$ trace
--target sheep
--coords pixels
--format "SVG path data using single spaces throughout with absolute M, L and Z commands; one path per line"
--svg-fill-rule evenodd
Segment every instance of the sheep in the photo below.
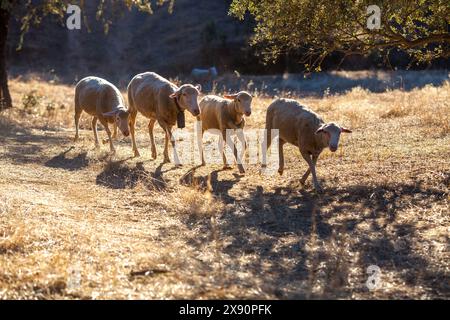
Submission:
M 191 74 L 195 81 L 200 82 L 206 82 L 211 81 L 217 77 L 218 73 L 216 67 L 212 67 L 208 69 L 202 69 L 196 68 L 192 69 Z
M 323 149 L 327 147 L 333 152 L 337 151 L 340 135 L 342 133 L 351 133 L 352 131 L 335 123 L 325 123 L 320 116 L 315 113 L 295 100 L 281 98 L 275 100 L 269 105 L 266 115 L 266 123 L 267 137 L 264 141 L 265 150 L 267 150 L 271 143 L 271 129 L 279 129 L 279 167 L 278 171 L 280 175 L 283 173 L 284 167 L 283 145 L 287 142 L 299 147 L 300 152 L 309 167 L 300 180 L 303 185 L 311 172 L 315 190 L 322 193 L 322 189 L 317 179 L 315 167 L 319 156 Z M 266 164 L 265 153 L 262 160 L 263 168 Z
M 222 153 L 224 165 L 223 169 L 228 169 L 226 157 L 223 151 L 223 142 L 226 141 L 233 150 L 235 158 L 238 160 L 238 166 L 240 173 L 244 173 L 245 171 L 242 165 L 241 157 L 237 156 L 236 146 L 230 141 L 226 139 L 226 129 L 233 129 L 237 130 L 237 134 L 239 139 L 244 146 L 243 153 L 245 152 L 246 144 L 242 130 L 239 130 L 244 128 L 245 122 L 244 115 L 247 117 L 251 115 L 251 107 L 252 97 L 248 92 L 242 91 L 235 94 L 226 95 L 222 98 L 214 95 L 208 95 L 203 98 L 199 104 L 201 112 L 197 119 L 201 121 L 202 126 L 200 140 L 203 135 L 204 131 L 213 129 L 218 131 L 222 139 L 220 144 L 220 148 Z M 204 157 L 202 151 L 202 165 L 205 165 Z
M 136 157 L 140 155 L 136 145 L 135 136 L 135 122 L 138 111 L 147 118 L 150 119 L 148 126 L 151 143 L 151 150 L 153 160 L 157 156 L 153 133 L 154 124 L 157 120 L 165 132 L 164 163 L 170 162 L 168 151 L 168 144 L 170 140 L 174 148 L 175 142 L 172 135 L 172 127 L 177 123 L 180 128 L 184 128 L 184 112 L 186 109 L 194 116 L 199 115 L 200 111 L 197 99 L 201 89 L 200 85 L 185 84 L 179 87 L 154 72 L 147 72 L 136 75 L 130 82 L 127 89 L 130 114 L 130 129 L 134 153 Z
M 111 83 L 101 78 L 91 76 L 84 78 L 77 83 L 75 90 L 75 129 L 76 127 L 75 141 L 79 140 L 79 121 L 83 111 L 93 116 L 92 123 L 92 128 L 95 140 L 95 146 L 99 148 L 99 143 L 97 131 L 97 119 L 103 125 L 107 133 L 109 140 L 111 153 L 115 153 L 115 149 L 113 143 L 113 139 L 117 136 L 117 126 L 124 136 L 128 136 L 130 131 L 128 123 L 129 119 L 129 113 L 125 105 L 123 97 L 119 90 Z M 111 132 L 107 123 L 114 123 L 114 133 L 111 137 Z

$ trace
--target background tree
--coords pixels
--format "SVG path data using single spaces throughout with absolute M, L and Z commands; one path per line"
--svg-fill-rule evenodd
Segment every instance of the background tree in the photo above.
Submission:
M 391 49 L 400 49 L 406 52 L 413 62 L 430 62 L 438 58 L 448 58 L 450 41 L 449 28 L 450 7 L 447 0 L 312 0 L 233 0 L 229 13 L 243 20 L 247 11 L 256 19 L 255 35 L 252 40 L 252 45 L 257 45 L 261 48 L 261 52 L 267 61 L 277 59 L 280 55 L 293 49 L 304 52 L 302 62 L 308 70 L 320 70 L 320 66 L 324 58 L 335 52 L 339 52 L 343 55 L 342 61 L 348 56 L 354 54 L 365 54 L 378 50 L 387 60 Z M 381 10 L 381 25 L 379 29 L 368 29 L 367 21 L 371 14 L 366 12 L 369 5 L 378 5 Z
M 39 25 L 45 17 L 50 16 L 56 17 L 61 23 L 65 23 L 67 4 L 74 4 L 79 5 L 85 22 L 85 28 L 87 24 L 86 16 L 83 14 L 84 0 L 36 0 L 1 0 L 0 5 L 0 110 L 6 108 L 12 107 L 12 102 L 8 86 L 6 52 L 8 33 L 8 29 L 11 18 L 17 18 L 21 23 L 21 37 L 18 46 L 18 50 L 21 47 L 25 33 L 32 27 L 40 26 Z M 126 7 L 129 10 L 136 8 L 141 11 L 153 14 L 151 0 L 99 0 L 96 15 L 97 20 L 103 23 L 105 32 L 107 32 L 115 17 L 121 14 Z M 175 0 L 159 0 L 155 1 L 157 5 L 162 5 L 167 2 L 169 3 L 168 11 L 172 11 Z

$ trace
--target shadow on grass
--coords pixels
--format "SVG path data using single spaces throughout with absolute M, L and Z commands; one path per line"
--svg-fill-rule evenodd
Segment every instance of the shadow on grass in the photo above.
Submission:
M 16 164 L 36 163 L 40 163 L 44 160 L 43 153 L 44 148 L 49 145 L 63 145 L 67 142 L 67 138 L 59 136 L 47 134 L 33 134 L 30 129 L 24 128 L 9 118 L 2 117 L 0 113 L 0 145 L 5 148 L 0 149 L 0 159 L 6 159 Z
M 211 173 L 205 176 L 196 176 L 195 174 L 197 169 L 201 168 L 203 166 L 199 165 L 190 169 L 179 179 L 179 183 L 184 185 L 191 186 L 198 189 L 203 190 L 209 190 L 215 194 L 220 196 L 226 203 L 233 202 L 234 198 L 228 195 L 229 190 L 231 190 L 235 184 L 239 182 L 241 178 L 241 175 L 234 173 L 233 174 L 234 179 L 228 180 L 223 179 L 219 181 L 218 178 L 218 173 L 226 171 L 233 169 L 221 169 L 212 171 Z
M 87 152 L 80 153 L 73 158 L 67 158 L 67 154 L 76 147 L 72 146 L 66 150 L 62 152 L 58 155 L 45 162 L 45 166 L 53 168 L 60 168 L 65 169 L 71 171 L 81 170 L 89 165 L 89 161 L 87 158 Z
M 139 182 L 141 183 L 149 189 L 154 190 L 164 190 L 167 186 L 167 182 L 164 180 L 162 168 L 163 164 L 160 164 L 153 173 L 148 171 L 144 167 L 143 162 L 138 162 L 134 168 L 129 167 L 128 165 L 123 165 L 126 160 L 116 161 L 112 161 L 107 164 L 102 172 L 99 173 L 96 178 L 96 184 L 113 189 L 118 189 L 135 188 Z
M 369 293 L 365 283 L 367 279 L 366 268 L 373 264 L 379 266 L 383 272 L 391 272 L 407 283 L 422 287 L 435 296 L 445 296 L 446 285 L 443 270 L 430 268 L 428 257 L 415 250 L 420 240 L 415 222 L 398 222 L 396 213 L 411 206 L 423 206 L 424 199 L 445 200 L 446 193 L 436 188 L 425 188 L 419 185 L 406 183 L 397 185 L 377 186 L 354 185 L 334 190 L 327 190 L 322 196 L 291 187 L 278 187 L 266 193 L 261 185 L 254 187 L 242 197 L 230 195 L 229 191 L 240 179 L 224 180 L 217 179 L 217 170 L 210 174 L 213 194 L 228 204 L 227 209 L 217 213 L 217 223 L 213 226 L 206 219 L 185 218 L 186 225 L 190 228 L 200 228 L 200 233 L 212 235 L 212 228 L 227 242 L 220 250 L 237 262 L 246 254 L 253 255 L 244 268 L 262 276 L 266 285 L 278 298 L 350 298 L 354 292 Z M 349 285 L 349 254 L 358 256 L 357 266 L 361 282 Z M 200 250 L 212 240 L 208 237 L 190 238 L 189 243 Z M 319 282 L 323 291 L 316 291 L 312 289 Z

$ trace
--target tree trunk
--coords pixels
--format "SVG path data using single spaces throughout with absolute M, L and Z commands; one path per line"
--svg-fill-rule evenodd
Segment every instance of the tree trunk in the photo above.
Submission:
M 8 86 L 8 80 L 6 64 L 6 49 L 8 30 L 10 16 L 10 12 L 6 9 L 0 9 L 0 110 L 12 107 L 12 102 Z

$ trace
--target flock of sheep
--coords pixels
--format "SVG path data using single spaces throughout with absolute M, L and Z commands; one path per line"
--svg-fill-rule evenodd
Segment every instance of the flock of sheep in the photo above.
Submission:
M 212 129 L 217 130 L 222 134 L 222 141 L 226 141 L 226 129 L 243 129 L 245 125 L 245 118 L 251 115 L 252 96 L 244 91 L 222 97 L 208 94 L 198 102 L 201 86 L 189 84 L 178 86 L 154 72 L 146 72 L 137 75 L 131 80 L 127 88 L 129 108 L 125 106 L 124 100 L 119 90 L 112 83 L 97 77 L 87 77 L 79 81 L 75 90 L 75 125 L 76 129 L 75 142 L 79 136 L 79 120 L 83 110 L 92 116 L 92 126 L 96 145 L 98 147 L 97 120 L 103 125 L 107 133 L 111 151 L 115 152 L 113 141 L 117 134 L 117 128 L 126 136 L 131 135 L 132 147 L 135 156 L 140 156 L 135 139 L 135 124 L 138 111 L 150 120 L 148 126 L 151 143 L 152 159 L 157 157 L 153 131 L 154 125 L 157 121 L 165 133 L 164 162 L 169 162 L 168 145 L 170 141 L 175 148 L 175 140 L 172 135 L 172 129 L 176 124 L 182 129 L 185 125 L 184 111 L 187 110 L 201 122 L 201 132 Z M 334 153 L 337 149 L 341 133 L 352 131 L 333 123 L 326 123 L 315 113 L 294 100 L 278 98 L 267 107 L 266 120 L 267 138 L 262 145 L 267 149 L 272 143 L 271 129 L 279 129 L 279 173 L 283 174 L 284 164 L 283 145 L 287 142 L 298 147 L 302 156 L 308 164 L 308 169 L 300 180 L 303 185 L 311 173 L 315 190 L 322 191 L 316 176 L 315 165 L 320 154 L 327 146 Z M 241 133 L 238 137 L 246 148 L 245 138 L 242 130 L 237 130 Z M 245 172 L 241 161 L 237 161 L 240 173 Z M 262 165 L 266 166 L 266 152 L 263 152 Z M 236 148 L 232 143 L 233 155 L 238 159 Z M 222 147 L 224 167 L 228 166 Z M 113 124 L 113 134 L 109 128 L 108 123 Z M 202 164 L 205 164 L 202 151 Z

